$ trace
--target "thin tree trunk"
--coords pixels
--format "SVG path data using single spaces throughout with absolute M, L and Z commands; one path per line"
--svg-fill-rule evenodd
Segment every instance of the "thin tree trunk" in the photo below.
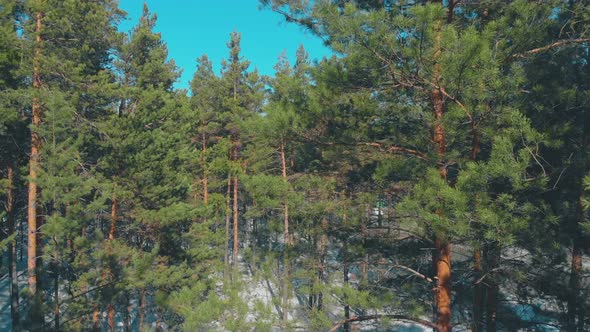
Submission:
M 100 313 L 99 306 L 97 305 L 94 307 L 92 319 L 93 323 L 93 330 L 96 331 L 100 331 Z
M 474 251 L 474 278 L 475 282 L 474 285 L 473 308 L 473 313 L 472 332 L 482 332 L 483 330 L 483 286 L 480 279 L 483 275 L 482 265 L 481 258 L 481 249 L 477 247 Z
M 116 315 L 115 308 L 114 304 L 110 303 L 107 308 L 107 314 L 109 330 L 110 332 L 114 332 L 115 328 L 115 317 Z
M 111 220 L 109 229 L 109 233 L 108 237 L 109 241 L 114 241 L 116 234 L 116 226 L 118 210 L 118 203 L 116 191 L 116 185 L 114 188 L 112 200 L 111 205 Z M 107 320 L 109 328 L 109 331 L 113 332 L 115 329 L 115 317 L 116 313 L 115 311 L 115 307 L 113 303 L 109 303 L 107 307 Z M 110 244 L 108 249 L 109 253 L 112 251 L 112 244 Z M 110 300 L 113 301 L 113 299 Z
M 572 223 L 573 243 L 571 258 L 571 266 L 569 282 L 568 311 L 567 317 L 568 321 L 568 330 L 573 331 L 583 331 L 584 322 L 582 318 L 583 313 L 580 307 L 582 301 L 580 297 L 582 290 L 582 261 L 584 240 L 582 234 L 579 224 L 583 222 L 584 212 L 582 202 L 584 194 L 584 189 L 581 184 L 576 204 L 576 213 L 575 218 Z
M 289 205 L 285 199 L 284 208 L 284 242 L 285 246 L 284 265 L 283 288 L 283 322 L 286 329 L 288 321 L 289 301 L 290 268 L 289 263 L 290 248 L 293 244 L 289 230 Z M 284 182 L 287 183 L 287 173 L 285 151 L 285 143 L 284 138 L 281 138 L 280 151 L 282 177 Z
M 206 124 L 203 118 L 201 122 L 202 130 L 202 147 L 201 162 L 201 166 L 203 170 L 203 201 L 204 205 L 208 205 L 208 172 L 206 162 L 207 141 L 206 130 L 205 128 Z
M 344 318 L 345 322 L 343 326 L 343 332 L 350 332 L 350 322 L 349 324 L 350 316 L 350 306 L 348 303 L 348 298 L 345 296 L 343 300 L 345 301 L 344 308 Z M 344 247 L 343 249 L 344 253 L 343 276 L 344 286 L 347 286 L 349 282 L 349 266 L 347 261 L 346 252 L 347 248 L 346 247 L 346 243 L 344 243 Z
M 58 250 L 57 241 L 55 241 L 56 246 L 54 252 L 54 287 L 54 319 L 55 331 L 60 331 L 60 312 L 59 289 L 59 254 Z
M 474 280 L 473 309 L 472 307 L 473 317 L 472 328 L 473 332 L 483 332 L 483 312 L 484 288 L 481 279 L 483 275 L 481 244 L 474 251 L 473 260 L 474 258 L 473 275 Z M 470 159 L 474 162 L 476 161 L 480 150 L 480 139 L 475 122 L 471 120 L 472 146 Z M 483 235 L 478 224 L 475 225 L 477 237 L 480 242 L 483 238 Z M 479 204 L 479 195 L 476 195 L 475 203 L 477 208 Z
M 116 231 L 116 225 L 118 209 L 118 203 L 116 191 L 114 191 L 113 194 L 111 206 L 111 221 L 109 231 L 108 239 L 111 241 L 115 239 Z
M 131 317 L 132 305 L 130 300 L 130 296 L 129 292 L 126 292 L 125 299 L 126 307 L 124 319 L 124 331 L 126 332 L 130 332 L 131 330 Z
M 225 215 L 226 227 L 225 249 L 225 253 L 224 260 L 226 268 L 229 267 L 229 253 L 230 225 L 231 216 L 230 215 L 231 211 L 230 207 L 231 193 L 231 175 L 228 175 L 227 185 L 226 202 L 226 211 Z
M 328 240 L 327 235 L 328 230 L 329 226 L 329 221 L 326 219 L 322 219 L 322 233 L 320 241 L 320 246 L 319 251 L 320 255 L 319 259 L 320 259 L 318 271 L 318 281 L 320 284 L 324 282 L 324 278 L 326 257 L 326 249 Z M 323 292 L 320 291 L 317 295 L 317 309 L 321 311 L 323 306 Z
M 8 188 L 6 206 L 7 218 L 8 236 L 15 236 L 15 240 L 10 242 L 7 247 L 8 255 L 8 275 L 10 287 L 10 295 L 12 327 L 12 332 L 20 331 L 19 302 L 18 276 L 17 269 L 17 255 L 15 215 L 14 211 L 15 205 L 14 194 L 15 178 L 15 174 L 13 165 L 9 163 L 7 171 Z
M 488 275 L 485 280 L 488 288 L 487 293 L 486 323 L 486 332 L 495 332 L 497 327 L 496 323 L 497 317 L 497 309 L 498 303 L 499 287 L 495 277 L 491 271 L 493 271 L 499 266 L 499 246 L 497 242 L 492 242 L 486 246 L 484 254 L 486 262 L 486 268 Z
M 145 289 L 142 289 L 140 292 L 139 316 L 139 318 L 138 327 L 139 331 L 143 331 L 144 322 L 145 318 L 146 306 L 146 298 Z
M 163 331 L 162 324 L 163 317 L 162 314 L 162 308 L 159 306 L 158 305 L 156 316 L 157 314 L 156 328 L 156 332 L 161 332 Z
M 289 207 L 287 202 L 285 200 L 284 207 L 284 241 L 286 245 L 292 245 L 292 241 L 290 236 L 289 227 Z M 282 176 L 284 182 L 287 183 L 287 170 L 286 166 L 285 147 L 285 142 L 284 138 L 281 138 L 280 151 L 281 164 Z
M 234 175 L 233 180 L 233 242 L 233 260 L 234 268 L 238 269 L 239 242 L 238 244 L 238 228 L 239 224 L 238 219 L 238 186 L 239 184 L 237 175 Z

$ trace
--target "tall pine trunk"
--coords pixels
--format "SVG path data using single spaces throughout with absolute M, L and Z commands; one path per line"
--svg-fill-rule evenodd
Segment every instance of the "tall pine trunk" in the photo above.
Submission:
M 139 331 L 143 331 L 144 322 L 145 320 L 146 306 L 146 293 L 145 289 L 141 289 L 140 293 L 139 314 L 138 325 L 138 329 Z
M 437 286 L 435 290 L 435 301 L 437 321 L 436 323 L 438 332 L 447 332 L 451 331 L 451 246 L 447 239 L 439 234 L 435 234 L 435 261 L 433 265 L 436 269 Z M 443 123 L 444 111 L 444 98 L 440 87 L 435 86 L 431 92 L 431 98 L 434 114 L 433 140 L 436 147 L 439 161 L 439 170 L 441 178 L 447 180 L 447 171 L 445 163 L 446 153 L 446 135 Z M 441 67 L 439 62 L 442 52 L 442 27 L 443 23 L 439 20 L 436 24 L 434 34 L 434 65 L 432 81 L 436 85 L 440 84 Z M 442 0 L 434 1 L 442 5 Z
M 59 254 L 57 241 L 55 241 L 55 245 L 53 262 L 54 266 L 53 277 L 54 285 L 54 321 L 55 331 L 60 331 L 60 312 L 59 289 L 59 275 L 60 271 L 59 266 Z
M 238 242 L 239 221 L 238 210 L 238 195 L 239 183 L 237 175 L 234 175 L 233 178 L 233 260 L 234 268 L 237 269 L 238 267 L 239 243 Z
M 484 291 L 481 279 L 483 275 L 481 255 L 481 249 L 477 247 L 474 251 L 474 280 L 473 309 L 473 313 L 472 332 L 483 332 L 483 307 Z
M 33 99 L 32 106 L 31 145 L 29 164 L 28 213 L 28 242 L 27 259 L 28 283 L 30 304 L 29 313 L 32 330 L 41 328 L 42 324 L 41 302 L 37 293 L 38 279 L 37 275 L 38 251 L 37 245 L 38 217 L 38 202 L 39 190 L 37 182 L 38 178 L 37 172 L 40 166 L 40 152 L 42 141 L 37 131 L 42 119 L 41 102 L 38 95 L 41 89 L 41 78 L 40 69 L 42 41 L 41 34 L 43 28 L 42 23 L 43 13 L 37 12 L 36 17 L 34 62 L 33 67 L 33 87 L 35 95 Z
M 17 255 L 15 215 L 15 201 L 14 197 L 15 173 L 13 165 L 9 163 L 7 172 L 8 187 L 6 205 L 8 236 L 15 236 L 15 240 L 10 242 L 7 247 L 8 257 L 8 274 L 10 289 L 11 316 L 12 322 L 12 332 L 20 331 L 19 302 L 18 276 L 17 267 Z
M 109 329 L 110 332 L 114 332 L 115 330 L 115 318 L 116 314 L 115 307 L 113 303 L 110 303 L 107 307 L 107 318 Z
M 109 231 L 108 239 L 112 241 L 113 240 L 115 239 L 116 233 L 116 225 L 118 209 L 118 204 L 117 195 L 115 191 L 113 193 L 111 205 L 111 221 Z
M 582 202 L 584 194 L 584 189 L 582 184 L 580 184 L 579 193 L 577 197 L 575 218 L 572 222 L 571 231 L 573 235 L 572 243 L 573 245 L 571 257 L 571 266 L 569 282 L 569 292 L 567 304 L 568 308 L 567 321 L 569 331 L 583 331 L 584 325 L 584 314 L 580 307 L 582 302 L 581 296 L 582 288 L 582 261 L 584 241 L 580 225 L 584 219 L 584 211 Z
M 482 254 L 481 250 L 483 235 L 481 230 L 478 224 L 475 224 L 477 239 L 480 242 L 474 250 L 473 257 L 474 262 L 473 267 L 474 288 L 473 295 L 473 304 L 472 311 L 473 317 L 472 328 L 473 332 L 483 332 L 483 311 L 484 289 L 481 278 L 483 277 Z M 471 123 L 472 146 L 470 159 L 474 162 L 476 161 L 480 151 L 480 139 L 476 124 L 472 118 Z M 476 210 L 479 203 L 479 195 L 476 195 Z
M 486 264 L 486 276 L 487 294 L 486 317 L 486 332 L 495 332 L 497 328 L 496 320 L 497 322 L 497 312 L 499 292 L 499 285 L 493 272 L 499 267 L 500 253 L 500 248 L 498 243 L 495 241 L 487 244 L 484 252 L 484 256 Z
M 202 131 L 201 137 L 202 141 L 201 165 L 203 172 L 203 202 L 205 206 L 208 204 L 208 195 L 209 197 L 208 188 L 208 172 L 206 162 L 207 143 L 206 128 L 205 129 L 206 124 L 203 118 L 201 121 Z
M 293 245 L 289 230 L 289 206 L 287 201 L 285 198 L 284 209 L 284 235 L 283 233 L 285 247 L 284 260 L 283 291 L 283 325 L 287 328 L 288 321 L 289 303 L 290 295 L 289 297 L 290 281 L 290 267 L 289 258 L 291 246 Z M 284 138 L 281 138 L 280 148 L 281 170 L 283 180 L 287 185 L 287 172 L 285 150 L 285 142 Z
M 230 207 L 231 195 L 231 175 L 228 175 L 227 186 L 226 199 L 225 220 L 226 224 L 225 231 L 225 254 L 224 259 L 225 265 L 227 270 L 229 266 L 229 249 L 230 229 L 231 211 Z

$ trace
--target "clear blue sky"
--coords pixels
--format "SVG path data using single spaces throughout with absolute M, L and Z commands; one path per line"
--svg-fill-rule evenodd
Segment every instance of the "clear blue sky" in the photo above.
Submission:
M 160 32 L 169 49 L 169 55 L 184 72 L 175 87 L 180 88 L 187 88 L 195 70 L 197 58 L 206 53 L 213 62 L 215 71 L 219 74 L 222 59 L 227 58 L 228 52 L 226 44 L 232 31 L 236 30 L 242 33 L 242 53 L 245 59 L 251 61 L 251 69 L 257 68 L 262 75 L 273 75 L 273 68 L 280 53 L 285 49 L 291 62 L 294 61 L 296 49 L 303 43 L 312 60 L 332 55 L 330 50 L 323 46 L 322 41 L 292 23 L 286 23 L 283 17 L 267 9 L 259 10 L 259 2 L 255 0 L 146 0 L 150 11 L 158 16 L 156 31 Z M 144 0 L 120 0 L 120 8 L 128 13 L 128 19 L 121 24 L 121 31 L 129 31 L 136 23 L 141 14 Z

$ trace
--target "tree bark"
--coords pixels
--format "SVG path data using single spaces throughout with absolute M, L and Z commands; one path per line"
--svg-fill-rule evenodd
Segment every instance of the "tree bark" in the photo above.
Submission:
M 43 316 L 41 312 L 41 303 L 37 290 L 38 282 L 37 273 L 38 253 L 40 248 L 37 247 L 38 239 L 37 231 L 39 226 L 38 201 L 39 190 L 37 182 L 38 178 L 37 172 L 40 166 L 40 152 L 42 141 L 37 131 L 37 127 L 41 124 L 42 117 L 41 104 L 38 94 L 41 89 L 41 79 L 40 68 L 42 41 L 41 34 L 43 26 L 42 23 L 43 13 L 39 12 L 36 14 L 35 45 L 33 71 L 33 87 L 35 94 L 32 105 L 31 147 L 29 161 L 28 208 L 28 232 L 27 263 L 29 296 L 30 302 L 29 321 L 33 330 L 42 328 L 43 322 Z
M 201 166 L 203 170 L 203 201 L 204 205 L 208 205 L 208 195 L 209 197 L 208 189 L 208 174 L 206 162 L 207 141 L 206 130 L 206 124 L 203 118 L 201 121 L 202 133 L 201 137 L 202 143 Z
M 499 286 L 492 272 L 499 266 L 499 257 L 500 255 L 498 243 L 492 242 L 486 246 L 486 251 L 484 252 L 486 263 L 486 270 L 488 274 L 485 280 L 488 288 L 487 293 L 486 320 L 486 332 L 492 332 L 496 331 L 497 311 L 499 291 Z
M 480 280 L 483 275 L 482 265 L 481 258 L 481 249 L 477 247 L 474 251 L 474 278 L 475 282 L 474 284 L 473 307 L 473 313 L 472 332 L 483 332 L 483 296 L 483 286 Z
M 116 231 L 116 225 L 118 209 L 118 204 L 117 195 L 115 191 L 114 190 L 111 205 L 111 221 L 109 231 L 108 239 L 111 241 L 115 239 Z
M 18 276 L 17 267 L 17 255 L 15 215 L 15 201 L 14 196 L 15 178 L 15 174 L 13 165 L 9 163 L 7 172 L 8 187 L 6 205 L 8 236 L 15 236 L 15 240 L 10 242 L 7 247 L 8 257 L 8 274 L 10 289 L 11 316 L 12 322 L 12 331 L 15 332 L 20 331 L 19 302 Z
M 229 268 L 229 249 L 230 229 L 231 211 L 230 207 L 231 193 L 231 175 L 228 175 L 227 185 L 226 202 L 226 211 L 225 215 L 226 227 L 225 232 L 226 230 L 225 247 L 225 252 L 224 261 L 227 269 L 228 266 Z
M 284 263 L 283 290 L 283 322 L 286 329 L 288 321 L 289 299 L 290 270 L 289 261 L 290 248 L 293 244 L 289 231 L 289 206 L 287 200 L 285 200 L 284 207 L 284 242 L 285 246 Z M 284 138 L 281 138 L 280 149 L 280 153 L 282 176 L 284 182 L 287 183 L 287 173 L 285 151 L 285 142 Z
M 438 239 L 435 242 L 438 257 L 436 266 L 437 270 L 437 280 L 438 282 L 436 290 L 437 325 L 437 332 L 447 332 L 451 331 L 451 245 L 445 241 Z
M 115 317 L 116 315 L 115 308 L 114 304 L 110 303 L 107 308 L 107 314 L 109 330 L 110 332 L 114 332 L 115 330 Z
M 146 298 L 145 289 L 142 289 L 140 292 L 139 314 L 138 327 L 139 331 L 143 331 L 144 322 L 145 318 L 146 306 Z
M 573 245 L 571 257 L 571 266 L 569 282 L 568 311 L 567 318 L 568 330 L 573 331 L 583 331 L 584 324 L 583 311 L 580 307 L 582 302 L 582 300 L 580 296 L 582 291 L 582 261 L 584 240 L 580 226 L 584 219 L 584 211 L 582 202 L 584 194 L 584 189 L 582 184 L 580 184 L 579 193 L 577 197 L 575 218 L 572 222 L 571 231 L 573 235 Z
M 31 298 L 35 297 L 37 285 L 37 276 L 36 272 L 37 261 L 36 257 L 37 253 L 37 240 L 36 236 L 37 230 L 37 199 L 38 195 L 37 176 L 37 172 L 39 165 L 39 152 L 42 143 L 38 133 L 36 131 L 41 122 L 41 107 L 39 97 L 35 96 L 33 99 L 32 108 L 31 147 L 29 166 L 28 210 L 28 256 L 27 261 L 29 294 Z M 36 28 L 35 51 L 33 75 L 33 88 L 37 91 L 41 89 L 40 72 L 41 42 L 42 20 L 43 15 L 40 11 L 36 16 Z
M 436 234 L 435 239 L 436 261 L 434 265 L 436 269 L 436 274 L 438 283 L 436 288 L 435 299 L 437 318 L 437 332 L 451 332 L 451 246 L 447 239 L 441 238 L 441 234 Z M 434 55 L 433 53 L 434 64 L 432 82 L 435 86 L 431 92 L 431 97 L 435 119 L 433 133 L 433 140 L 436 147 L 439 160 L 439 171 L 441 178 L 447 180 L 447 169 L 445 164 L 446 152 L 446 142 L 445 131 L 443 123 L 444 111 L 444 95 L 439 87 L 440 81 L 441 70 L 439 62 L 442 52 L 442 20 L 436 23 L 434 35 Z M 440 0 L 434 2 L 443 3 Z
M 284 241 L 286 245 L 292 245 L 292 240 L 290 236 L 289 227 L 289 206 L 287 201 L 285 199 L 284 208 Z M 283 182 L 287 183 L 287 170 L 286 166 L 285 147 L 285 142 L 284 138 L 281 138 L 280 149 L 281 166 Z
M 234 175 L 233 178 L 233 260 L 234 268 L 238 269 L 239 242 L 238 241 L 239 222 L 238 209 L 238 189 L 239 184 L 237 175 Z
M 345 301 L 344 306 L 344 319 L 345 323 L 343 325 L 343 332 L 350 332 L 350 306 L 348 303 L 348 298 L 345 296 L 343 300 Z M 343 278 L 344 286 L 347 286 L 349 282 L 349 266 L 347 261 L 346 252 L 347 248 L 346 246 L 346 242 L 344 242 L 344 248 L 343 246 L 344 255 L 343 274 Z
M 54 252 L 54 262 L 53 260 L 54 268 L 54 321 L 55 331 L 60 331 L 60 312 L 59 289 L 59 255 L 58 248 L 56 240 L 56 246 Z
M 93 330 L 96 331 L 100 331 L 100 311 L 98 305 L 97 305 L 94 307 L 92 319 L 93 323 Z

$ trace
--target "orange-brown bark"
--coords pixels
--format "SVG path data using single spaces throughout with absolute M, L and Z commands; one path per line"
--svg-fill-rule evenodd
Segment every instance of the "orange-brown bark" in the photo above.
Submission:
M 37 173 L 40 157 L 39 155 L 42 142 L 40 136 L 36 131 L 41 122 L 42 117 L 40 100 L 38 96 L 34 96 L 32 104 L 31 149 L 29 163 L 28 209 L 28 256 L 27 261 L 29 294 L 31 298 L 35 297 L 37 290 L 37 222 L 38 218 L 37 211 L 38 207 L 37 200 L 38 196 Z M 42 40 L 41 38 L 43 13 L 38 12 L 36 16 L 36 26 L 35 51 L 33 71 L 33 88 L 38 92 L 41 87 L 40 70 L 41 46 Z
M 434 241 L 436 250 L 434 266 L 436 268 L 437 284 L 435 296 L 435 301 L 437 317 L 436 327 L 438 332 L 451 332 L 451 246 L 447 239 L 444 239 L 444 235 L 437 234 Z M 439 62 L 442 51 L 441 38 L 442 40 L 442 22 L 438 22 L 435 27 L 434 44 L 434 52 L 433 56 L 434 62 L 433 75 L 432 79 L 434 87 L 431 93 L 431 99 L 434 115 L 433 141 L 436 147 L 437 153 L 439 160 L 439 169 L 440 175 L 443 179 L 447 179 L 447 169 L 445 164 L 446 152 L 446 135 L 443 122 L 444 112 L 444 96 L 440 87 L 440 82 L 441 68 Z
M 437 239 L 435 243 L 438 258 L 436 267 L 437 269 L 437 278 L 438 282 L 436 290 L 437 325 L 437 332 L 447 332 L 451 331 L 451 245 L 448 243 Z
M 93 324 L 93 328 L 95 331 L 99 331 L 100 329 L 100 311 L 97 305 L 94 309 L 93 311 L 92 320 Z
M 111 221 L 109 231 L 108 239 L 112 241 L 113 240 L 115 239 L 116 231 L 116 226 L 118 210 L 118 204 L 117 195 L 115 191 L 113 194 L 111 205 Z
M 109 330 L 111 332 L 115 331 L 115 317 L 116 313 L 115 312 L 115 308 L 113 304 L 112 303 L 108 305 L 107 310 L 107 314 Z

